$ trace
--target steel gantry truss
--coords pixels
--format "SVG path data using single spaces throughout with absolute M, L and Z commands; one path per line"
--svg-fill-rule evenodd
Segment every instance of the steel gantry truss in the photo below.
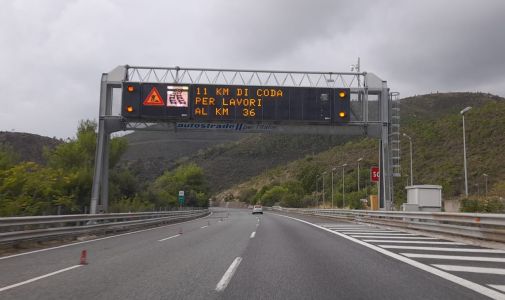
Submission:
M 108 73 L 102 74 L 101 82 L 98 132 L 94 174 L 90 209 L 90 213 L 107 212 L 108 206 L 108 177 L 109 143 L 111 133 L 124 130 L 172 130 L 176 129 L 175 123 L 159 122 L 133 122 L 112 113 L 113 101 L 113 90 L 122 89 L 124 82 L 157 83 L 190 84 L 216 84 L 279 87 L 350 88 L 353 96 L 351 110 L 351 121 L 345 126 L 327 126 L 299 125 L 295 126 L 280 124 L 276 124 L 267 132 L 288 133 L 297 133 L 370 136 L 380 139 L 380 152 L 381 180 L 379 197 L 382 205 L 386 210 L 391 209 L 393 176 L 391 138 L 392 101 L 387 83 L 371 73 L 363 72 L 324 72 L 247 70 L 227 69 L 130 66 L 126 65 L 117 67 Z M 266 132 L 251 130 L 247 132 Z

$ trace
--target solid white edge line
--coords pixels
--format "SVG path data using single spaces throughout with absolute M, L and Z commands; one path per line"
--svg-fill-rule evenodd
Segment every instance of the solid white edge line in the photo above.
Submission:
M 505 262 L 505 258 L 495 257 L 489 257 L 469 256 L 447 255 L 422 254 L 416 253 L 399 253 L 402 255 L 407 257 L 416 258 L 436 259 L 447 260 L 459 260 L 463 261 L 484 262 Z
M 176 226 L 182 224 L 198 220 L 198 219 L 210 217 L 213 213 L 212 210 L 209 215 L 199 218 L 191 220 L 178 223 L 175 223 L 157 227 L 139 230 L 120 234 L 90 240 L 77 242 L 58 246 L 31 251 L 20 253 L 2 257 L 0 257 L 0 260 L 31 254 L 52 250 L 62 248 L 93 242 L 128 235 L 148 231 L 159 229 L 172 226 Z
M 75 265 L 70 267 L 69 267 L 53 272 L 43 275 L 37 277 L 21 282 L 7 286 L 0 288 L 0 292 L 7 290 L 23 285 L 42 279 L 73 269 L 83 266 L 84 265 Z
M 240 257 L 236 257 L 235 259 L 224 274 L 221 279 L 216 286 L 216 291 L 219 292 L 223 291 L 226 288 L 242 260 L 242 258 Z
M 209 226 L 207 225 L 200 227 L 202 229 L 207 228 Z
M 277 214 L 273 214 L 275 215 L 287 218 L 301 222 L 339 236 L 346 239 L 369 248 L 385 255 L 403 262 L 417 268 L 435 275 L 472 290 L 476 292 L 494 299 L 505 299 L 505 295 L 494 290 L 465 279 L 430 266 L 389 251 L 379 247 L 340 233 L 330 230 L 307 221 L 288 216 Z
M 158 240 L 158 242 L 162 242 L 166 240 L 167 240 L 180 236 L 180 234 L 178 234 L 165 238 Z
M 250 236 L 251 239 L 255 237 L 256 232 L 252 232 Z

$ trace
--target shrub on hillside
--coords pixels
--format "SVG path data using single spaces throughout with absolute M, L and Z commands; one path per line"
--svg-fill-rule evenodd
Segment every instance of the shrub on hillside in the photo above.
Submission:
M 490 197 L 488 198 L 466 198 L 461 201 L 461 205 L 460 212 L 468 212 L 489 213 L 505 213 L 505 202 L 497 197 Z

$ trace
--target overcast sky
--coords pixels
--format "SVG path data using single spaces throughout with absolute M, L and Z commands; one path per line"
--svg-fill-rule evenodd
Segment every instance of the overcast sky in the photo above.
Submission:
M 388 82 L 390 87 L 404 96 L 441 91 L 480 91 L 505 96 L 505 1 L 501 0 L 397 0 L 346 1 L 342 0 L 176 0 L 144 0 L 3 0 L 0 15 L 0 131 L 27 132 L 62 138 L 73 137 L 80 119 L 97 119 L 100 74 L 123 64 L 165 66 L 333 71 L 348 71 L 360 56 L 363 71 L 373 72 Z

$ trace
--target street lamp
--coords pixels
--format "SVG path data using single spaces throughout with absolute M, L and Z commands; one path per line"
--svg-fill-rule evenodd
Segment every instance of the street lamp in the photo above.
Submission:
M 488 174 L 484 173 L 483 175 L 485 178 L 485 195 L 487 198 L 488 188 Z
M 467 170 L 467 166 L 466 147 L 465 128 L 465 113 L 469 111 L 469 110 L 473 108 L 469 106 L 460 111 L 461 116 L 462 114 L 463 133 L 463 141 L 464 161 L 464 166 L 465 186 L 465 194 L 467 198 L 468 196 L 468 189 Z
M 358 193 L 360 190 L 360 161 L 364 160 L 363 159 L 362 157 L 357 160 L 358 174 L 358 179 L 357 183 L 358 187 Z
M 403 136 L 407 138 L 408 138 L 410 145 L 410 185 L 413 186 L 413 154 L 412 156 L 413 151 L 412 142 L 412 138 L 408 135 L 404 133 L 403 132 Z
M 336 170 L 335 166 L 333 169 L 332 167 L 331 176 L 331 186 L 332 184 L 331 190 L 331 194 L 332 192 L 331 197 L 332 204 L 331 206 L 333 210 L 334 206 L 334 183 L 333 178 L 334 178 L 333 176 L 335 170 Z
M 343 202 L 342 207 L 343 209 L 345 206 L 345 174 L 344 170 L 347 165 L 346 163 L 341 166 L 342 168 L 342 204 Z
M 324 176 L 326 173 L 326 171 L 322 173 L 322 182 L 323 180 L 322 184 L 323 200 L 323 208 L 324 210 L 325 202 L 325 189 L 324 185 L 325 181 L 324 180 Z

